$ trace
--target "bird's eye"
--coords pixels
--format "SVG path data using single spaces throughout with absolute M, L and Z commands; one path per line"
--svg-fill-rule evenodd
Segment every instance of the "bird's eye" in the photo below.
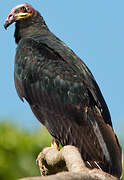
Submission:
M 28 12 L 27 11 L 25 7 L 21 7 L 21 9 L 20 10 L 24 12 Z
M 27 6 L 26 8 L 27 12 L 31 13 L 32 15 L 32 10 Z
M 21 7 L 21 8 L 15 10 L 15 13 L 19 13 L 20 11 L 23 12 L 27 12 L 27 9 L 25 7 Z
M 17 9 L 16 8 L 15 13 L 18 13 L 19 11 L 19 9 Z
M 26 10 L 29 11 L 30 11 L 29 7 L 26 7 Z

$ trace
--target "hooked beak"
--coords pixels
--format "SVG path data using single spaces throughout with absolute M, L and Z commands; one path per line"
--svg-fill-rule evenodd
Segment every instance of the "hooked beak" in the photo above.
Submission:
M 5 20 L 4 25 L 4 27 L 7 31 L 7 28 L 10 24 L 8 20 Z
M 9 25 L 10 26 L 13 22 L 15 22 L 16 19 L 14 15 L 10 13 L 4 23 L 4 28 L 7 29 Z

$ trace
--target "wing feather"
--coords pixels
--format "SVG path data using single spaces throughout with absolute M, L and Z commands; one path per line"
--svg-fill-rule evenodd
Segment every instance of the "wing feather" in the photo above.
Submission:
M 36 41 L 40 43 L 38 44 L 43 44 L 46 48 L 50 50 L 59 56 L 59 58 L 64 60 L 73 70 L 74 71 L 80 76 L 81 82 L 82 80 L 85 84 L 88 90 L 92 96 L 94 100 L 95 103 L 100 110 L 103 116 L 104 121 L 112 126 L 112 124 L 110 114 L 108 108 L 100 90 L 92 74 L 83 61 L 69 48 L 59 39 L 52 34 L 51 36 L 42 36 L 38 35 L 33 37 L 34 41 Z
M 38 36 L 36 37 L 28 38 L 21 40 L 18 47 L 15 60 L 15 85 L 18 93 L 21 99 L 25 98 L 29 103 L 33 112 L 40 121 L 45 125 L 53 137 L 59 140 L 62 145 L 72 144 L 78 147 L 86 164 L 90 164 L 93 167 L 99 167 L 107 172 L 120 175 L 121 171 L 121 150 L 111 126 L 112 126 L 110 115 L 106 104 L 99 88 L 91 73 L 83 62 L 68 48 L 58 39 L 53 36 L 50 37 L 46 36 L 42 37 Z M 115 152 L 111 151 L 115 148 Z M 114 167 L 111 165 L 114 164 Z

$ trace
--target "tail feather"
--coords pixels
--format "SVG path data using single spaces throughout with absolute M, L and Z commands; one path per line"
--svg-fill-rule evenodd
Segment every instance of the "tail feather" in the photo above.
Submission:
M 100 111 L 95 111 L 90 108 L 89 108 L 87 113 L 88 113 L 87 117 L 89 122 L 91 123 L 94 133 L 97 137 L 99 144 L 102 150 L 103 156 L 103 157 L 102 161 L 94 161 L 94 164 L 92 161 L 93 166 L 99 166 L 102 170 L 111 174 L 117 177 L 121 177 L 122 171 L 122 155 L 121 148 L 118 142 L 118 140 L 111 126 L 110 125 L 105 123 L 103 118 L 99 112 Z

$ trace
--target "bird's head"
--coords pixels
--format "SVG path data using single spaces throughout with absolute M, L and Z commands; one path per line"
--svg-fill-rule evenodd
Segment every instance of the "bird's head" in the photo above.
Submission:
M 12 9 L 4 23 L 4 26 L 6 30 L 8 26 L 9 26 L 14 22 L 20 21 L 29 17 L 33 15 L 34 14 L 34 10 L 31 5 L 30 5 L 26 3 L 22 4 L 21 4 L 17 6 Z

